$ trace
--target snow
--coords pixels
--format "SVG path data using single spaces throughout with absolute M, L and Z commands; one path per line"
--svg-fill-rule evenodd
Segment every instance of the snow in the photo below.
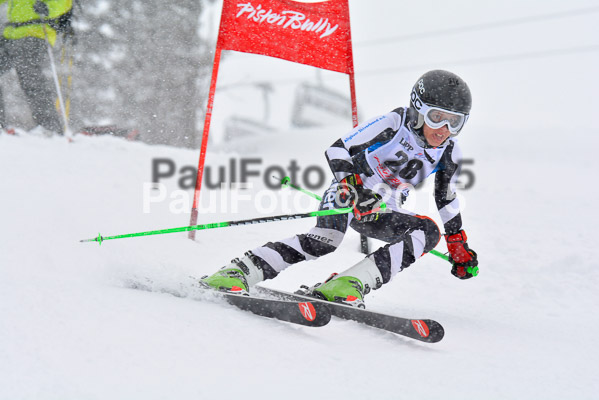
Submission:
M 196 244 L 181 233 L 106 241 L 100 247 L 95 243 L 79 243 L 79 239 L 188 225 L 189 213 L 169 211 L 171 199 L 151 204 L 150 213 L 143 213 L 143 184 L 151 181 L 151 159 L 159 157 L 173 158 L 178 167 L 197 164 L 197 151 L 134 143 L 110 137 L 79 137 L 71 144 L 60 138 L 0 135 L 0 169 L 2 173 L 0 255 L 0 399 L 246 398 L 251 399 L 349 398 L 382 399 L 495 398 L 594 399 L 599 388 L 594 367 L 599 353 L 593 337 L 599 326 L 596 313 L 598 274 L 593 257 L 593 229 L 598 225 L 592 201 L 597 193 L 588 174 L 598 167 L 592 148 L 597 145 L 597 133 L 577 150 L 578 163 L 555 161 L 562 145 L 559 133 L 543 131 L 525 136 L 518 132 L 502 132 L 503 140 L 491 146 L 473 134 L 463 139 L 466 156 L 475 155 L 476 186 L 465 192 L 464 218 L 471 245 L 480 255 L 481 276 L 464 282 L 452 277 L 445 262 L 429 254 L 366 299 L 369 308 L 408 317 L 436 319 L 444 325 L 447 334 L 439 344 L 425 344 L 346 321 L 334 320 L 323 328 L 302 327 L 258 317 L 192 294 L 188 279 L 210 273 L 254 246 L 307 230 L 314 221 L 304 220 L 200 231 Z M 314 283 L 359 261 L 358 236 L 350 233 L 339 251 L 316 261 L 296 265 L 265 285 L 290 290 L 303 283 Z M 320 149 L 332 141 L 328 130 L 282 132 L 279 138 L 264 137 L 263 165 L 287 165 L 289 142 L 300 135 L 305 139 L 292 150 L 301 166 L 325 164 Z M 253 202 L 245 201 L 236 214 L 230 210 L 201 216 L 199 223 L 257 217 Z M 214 167 L 250 153 L 213 147 L 207 163 Z M 415 207 L 430 215 L 427 188 L 415 193 Z M 151 280 L 155 293 L 127 288 L 131 279 Z M 252 177 L 253 188 L 243 192 L 251 198 L 265 190 L 261 177 Z M 169 194 L 178 190 L 177 176 L 163 181 Z M 189 293 L 184 299 L 160 292 L 161 288 Z M 533 145 L 540 137 L 550 137 L 540 150 Z M 571 134 L 571 140 L 585 139 L 583 132 Z M 300 207 L 317 207 L 309 198 Z
M 77 136 L 72 144 L 60 138 L 0 135 L 0 399 L 183 399 L 240 397 L 246 399 L 355 398 L 366 399 L 594 399 L 599 389 L 595 370 L 599 352 L 594 335 L 599 329 L 597 313 L 599 274 L 594 254 L 598 222 L 595 204 L 599 129 L 595 123 L 598 60 L 596 51 L 576 52 L 576 46 L 591 45 L 597 29 L 593 14 L 471 33 L 385 41 L 391 38 L 584 8 L 593 2 L 448 2 L 381 2 L 375 7 L 369 2 L 351 0 L 350 5 L 359 110 L 365 119 L 406 104 L 413 81 L 427 69 L 441 68 L 455 71 L 469 83 L 475 99 L 472 116 L 459 141 L 465 157 L 474 159 L 475 186 L 462 192 L 463 217 L 470 244 L 479 254 L 481 274 L 465 282 L 451 276 L 447 263 L 429 254 L 366 299 L 369 309 L 415 318 L 432 318 L 443 324 L 447 336 L 438 344 L 426 344 L 339 319 L 322 328 L 309 328 L 261 318 L 199 296 L 190 287 L 191 278 L 209 274 L 250 248 L 308 230 L 314 221 L 308 219 L 197 232 L 195 244 L 182 233 L 105 241 L 101 246 L 79 239 L 188 225 L 192 191 L 178 188 L 184 166 L 196 167 L 199 151 L 129 142 L 118 138 Z M 295 159 L 303 171 L 311 165 L 327 170 L 324 149 L 349 128 L 351 124 L 308 130 L 292 130 L 289 124 L 295 85 L 319 77 L 327 88 L 348 93 L 348 77 L 258 56 L 228 52 L 222 61 L 207 159 L 214 181 L 219 167 L 228 168 L 230 160 L 260 157 L 259 176 L 251 177 L 252 188 L 239 192 L 202 189 L 203 206 L 218 206 L 201 214 L 199 224 L 257 217 L 271 198 L 263 181 L 267 166 L 287 167 Z M 357 234 L 348 234 L 340 249 L 329 256 L 290 268 L 263 285 L 289 290 L 320 281 L 360 260 Z M 256 83 L 273 83 L 269 124 L 281 128 L 264 137 L 226 142 L 222 128 L 230 115 L 260 120 L 267 112 Z M 303 212 L 315 209 L 318 204 L 304 195 L 282 189 L 275 194 L 279 205 L 268 214 Z M 153 158 L 169 158 L 177 164 L 176 176 L 163 180 L 165 201 L 153 201 L 163 192 L 150 190 Z M 410 207 L 439 221 L 430 197 L 430 184 L 411 195 Z M 515 55 L 572 48 L 574 52 L 548 57 L 511 58 Z M 149 282 L 152 292 L 128 288 L 130 281 Z M 112 2 L 100 1 L 90 13 L 107 13 Z M 218 22 L 204 24 L 214 40 Z M 216 1 L 210 16 L 217 21 L 221 3 Z M 234 209 L 230 196 L 248 197 Z M 175 297 L 162 291 L 179 291 L 188 297 Z

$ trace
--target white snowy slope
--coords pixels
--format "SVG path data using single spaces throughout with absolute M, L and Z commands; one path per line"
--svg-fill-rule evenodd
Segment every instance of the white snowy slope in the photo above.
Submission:
M 597 223 L 594 197 L 598 196 L 591 174 L 599 167 L 592 148 L 597 146 L 597 132 L 590 138 L 574 132 L 569 138 L 586 144 L 577 148 L 574 161 L 561 158 L 561 136 L 553 132 L 501 132 L 501 141 L 489 142 L 464 134 L 464 154 L 475 159 L 476 186 L 464 193 L 464 218 L 471 245 L 480 255 L 481 276 L 464 282 L 452 277 L 445 262 L 429 254 L 366 299 L 369 308 L 408 317 L 435 319 L 443 324 L 447 334 L 439 344 L 425 344 L 346 321 L 334 320 L 324 328 L 307 328 L 262 318 L 213 302 L 160 293 L 161 289 L 188 291 L 190 278 L 207 274 L 256 245 L 307 230 L 314 221 L 306 220 L 202 231 L 194 244 L 182 233 L 106 241 L 101 245 L 78 242 L 82 238 L 188 225 L 189 214 L 172 212 L 172 202 L 153 203 L 145 214 L 143 182 L 151 182 L 151 159 L 160 157 L 174 160 L 178 168 L 197 163 L 198 152 L 129 142 L 108 137 L 76 137 L 74 144 L 58 139 L 0 135 L 0 399 L 190 399 L 229 398 L 260 399 L 350 398 L 371 399 L 589 399 L 597 397 L 596 361 L 599 355 L 595 334 L 599 328 L 596 310 L 599 279 L 593 245 Z M 294 132 L 283 141 L 265 139 L 270 144 L 262 149 L 263 165 L 287 165 L 291 157 L 303 166 L 324 164 L 323 151 L 335 134 L 314 131 Z M 313 283 L 360 260 L 357 235 L 349 235 L 339 251 L 324 258 L 290 268 L 266 285 L 291 290 L 303 283 Z M 199 223 L 259 216 L 250 200 L 236 213 L 229 209 L 201 215 Z M 250 155 L 212 150 L 207 165 L 226 165 L 231 160 Z M 424 189 L 415 193 L 420 211 L 434 216 Z M 126 288 L 131 279 L 148 283 L 156 293 Z M 255 187 L 243 193 L 256 197 L 264 186 L 254 176 Z M 178 189 L 176 177 L 164 181 L 169 195 Z M 302 201 L 302 207 L 316 207 L 316 202 Z M 301 134 L 305 136 L 299 145 L 292 139 Z

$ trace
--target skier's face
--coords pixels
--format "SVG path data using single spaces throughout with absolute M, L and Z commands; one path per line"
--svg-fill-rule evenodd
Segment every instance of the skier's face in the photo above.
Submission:
M 431 128 L 425 123 L 423 126 L 423 133 L 428 144 L 433 147 L 437 147 L 443 144 L 447 139 L 451 133 L 446 125 L 444 125 L 440 128 L 436 129 Z

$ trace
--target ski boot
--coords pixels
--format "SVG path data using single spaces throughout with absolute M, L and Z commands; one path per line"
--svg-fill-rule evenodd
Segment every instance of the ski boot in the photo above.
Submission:
M 230 264 L 222 268 L 214 274 L 210 276 L 205 276 L 200 279 L 200 286 L 209 289 L 214 289 L 225 292 L 244 295 L 249 295 L 250 287 L 264 279 L 262 268 L 253 259 L 255 256 L 249 252 L 242 258 L 233 259 Z
M 357 264 L 340 274 L 333 274 L 323 283 L 318 283 L 310 289 L 303 285 L 301 294 L 310 295 L 327 301 L 338 302 L 347 305 L 360 308 L 365 308 L 364 300 L 364 296 L 372 290 L 377 289 L 382 286 L 382 276 L 373 260 L 366 258 Z

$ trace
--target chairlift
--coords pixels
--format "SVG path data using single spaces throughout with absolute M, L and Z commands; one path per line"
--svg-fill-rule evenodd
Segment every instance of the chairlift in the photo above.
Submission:
M 258 82 L 251 85 L 261 90 L 264 104 L 264 111 L 262 121 L 242 116 L 234 115 L 226 120 L 225 125 L 225 129 L 224 141 L 230 141 L 274 132 L 274 127 L 269 125 L 270 113 L 270 94 L 275 90 L 270 82 Z
M 296 127 L 313 127 L 329 125 L 352 121 L 352 107 L 350 98 L 333 90 L 320 85 L 316 85 L 307 83 L 301 83 L 296 90 L 292 113 L 292 124 Z

